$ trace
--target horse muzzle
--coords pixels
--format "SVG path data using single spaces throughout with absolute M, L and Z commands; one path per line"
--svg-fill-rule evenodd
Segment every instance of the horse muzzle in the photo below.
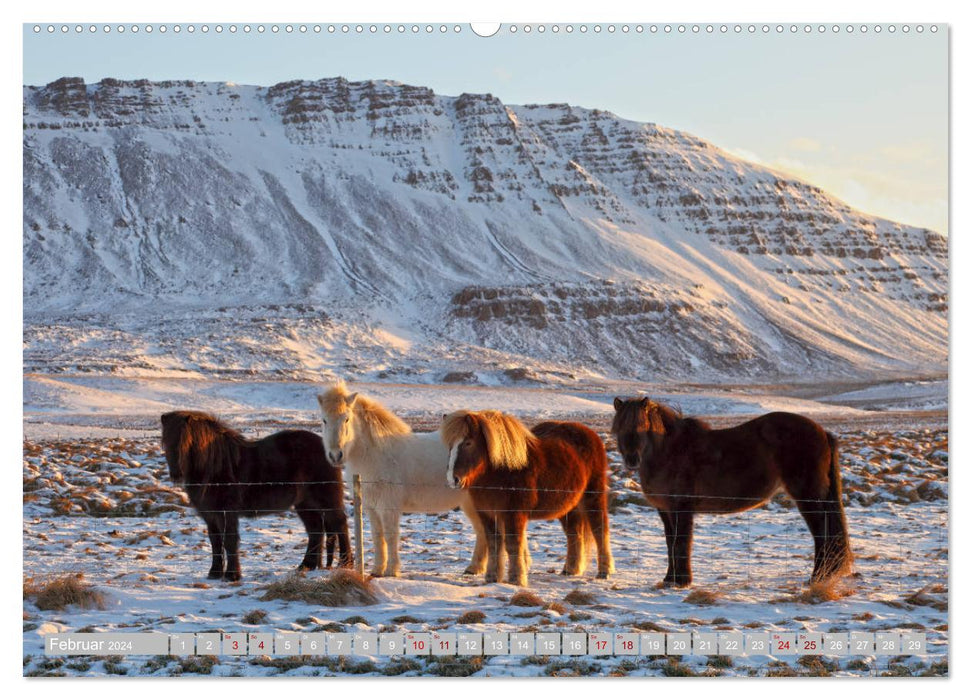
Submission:
M 329 460 L 334 466 L 339 466 L 343 463 L 345 455 L 342 449 L 335 451 L 328 451 L 327 454 Z

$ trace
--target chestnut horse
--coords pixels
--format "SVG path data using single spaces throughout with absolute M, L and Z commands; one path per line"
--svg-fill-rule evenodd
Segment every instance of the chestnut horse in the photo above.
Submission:
M 668 552 L 668 569 L 661 586 L 688 586 L 692 580 L 690 557 L 695 513 L 732 513 L 758 507 L 783 488 L 795 501 L 814 538 L 815 555 L 811 582 L 847 573 L 852 559 L 842 502 L 837 438 L 805 416 L 776 411 L 729 429 L 713 430 L 704 422 L 683 415 L 646 397 L 630 400 L 615 399 L 612 432 L 616 437 L 619 450 L 629 468 L 639 467 L 642 490 L 648 502 L 658 509 L 664 528 Z
M 509 557 L 508 582 L 526 587 L 529 566 L 525 535 L 528 520 L 559 519 L 567 536 L 567 554 L 563 575 L 578 575 L 584 571 L 587 561 L 585 549 L 586 539 L 592 535 L 597 547 L 598 578 L 606 578 L 613 570 L 613 560 L 610 552 L 607 501 L 607 460 L 604 445 L 596 433 L 579 423 L 543 422 L 529 432 L 516 418 L 497 411 L 458 411 L 445 417 L 441 430 L 442 440 L 450 450 L 446 480 L 449 486 L 468 490 L 486 531 L 489 547 L 487 582 L 502 581 L 500 536 L 504 538 L 505 550 Z
M 333 562 L 335 539 L 340 545 L 340 566 L 351 566 L 353 562 L 344 507 L 341 473 L 328 462 L 321 438 L 312 432 L 300 430 L 281 431 L 259 440 L 249 440 L 208 414 L 195 411 L 175 411 L 161 415 L 163 448 L 173 482 L 182 484 L 192 505 L 206 523 L 212 550 L 212 562 L 208 578 L 238 581 L 241 577 L 238 549 L 239 541 L 239 517 L 253 517 L 286 510 L 294 506 L 308 533 L 308 546 L 299 570 L 311 570 L 320 568 L 325 535 L 328 569 Z

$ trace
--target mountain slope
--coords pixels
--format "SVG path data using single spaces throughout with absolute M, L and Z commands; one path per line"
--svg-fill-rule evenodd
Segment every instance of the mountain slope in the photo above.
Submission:
M 278 356 L 278 371 L 418 372 L 432 378 L 449 369 L 526 366 L 537 372 L 582 371 L 629 377 L 713 378 L 944 372 L 947 360 L 947 239 L 936 233 L 870 217 L 791 177 L 740 160 L 691 135 L 567 105 L 508 106 L 489 95 L 438 96 L 428 89 L 381 81 L 295 81 L 266 88 L 226 84 L 103 80 L 94 86 L 67 77 L 42 88 L 24 88 L 24 267 L 27 367 L 43 368 L 54 321 L 83 311 L 128 339 L 139 338 L 152 365 L 214 373 L 221 368 L 149 339 L 158 320 L 178 319 L 185 309 L 212 310 L 208 343 L 237 358 L 231 322 L 221 323 L 217 307 L 276 307 L 263 340 Z M 376 363 L 337 357 L 319 336 L 301 336 L 286 305 L 308 305 L 327 317 L 335 334 L 371 338 L 377 353 L 393 328 L 392 357 Z M 80 330 L 66 335 L 61 347 L 79 347 Z M 256 372 L 267 369 L 253 358 L 242 363 Z

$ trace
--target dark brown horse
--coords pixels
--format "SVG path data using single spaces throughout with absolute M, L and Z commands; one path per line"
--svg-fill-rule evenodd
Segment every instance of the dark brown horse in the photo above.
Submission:
M 445 417 L 441 431 L 442 440 L 450 449 L 447 477 L 448 486 L 468 489 L 483 524 L 490 545 L 486 582 L 501 581 L 502 575 L 500 536 L 504 538 L 505 550 L 509 557 L 508 581 L 518 586 L 527 586 L 528 557 L 525 535 L 528 520 L 559 519 L 567 536 L 567 555 L 563 575 L 580 575 L 586 567 L 586 539 L 592 536 L 597 546 L 598 578 L 606 578 L 613 570 L 613 560 L 610 553 L 607 502 L 607 457 L 602 441 L 593 431 L 578 423 L 544 422 L 529 431 L 514 417 L 495 411 L 472 412 L 459 411 Z
M 631 400 L 615 399 L 612 431 L 628 468 L 639 467 L 642 489 L 648 502 L 657 508 L 664 526 L 668 552 L 668 567 L 662 586 L 688 586 L 692 579 L 690 558 L 695 513 L 733 513 L 760 506 L 782 488 L 793 498 L 812 534 L 816 551 L 811 581 L 820 581 L 847 572 L 852 560 L 844 511 L 842 505 L 837 439 L 812 420 L 794 413 L 773 412 L 729 429 L 714 430 L 700 420 L 684 416 L 670 408 L 645 397 Z
M 308 546 L 299 570 L 313 570 L 321 567 L 323 543 L 326 535 L 327 568 L 333 563 L 335 541 L 339 543 L 341 567 L 353 564 L 344 509 L 341 473 L 327 461 L 321 437 L 312 432 L 299 430 L 282 431 L 259 440 L 248 440 L 209 414 L 193 411 L 177 411 L 161 415 L 163 448 L 173 482 L 183 484 L 191 503 L 206 523 L 212 548 L 212 564 L 208 578 L 236 581 L 241 578 L 239 558 L 239 517 L 253 517 L 287 510 L 294 505 L 308 532 Z

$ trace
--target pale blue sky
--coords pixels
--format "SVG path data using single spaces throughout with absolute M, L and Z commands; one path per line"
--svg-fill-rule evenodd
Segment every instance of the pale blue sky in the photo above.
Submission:
M 279 33 L 158 33 L 102 33 L 34 34 L 31 24 L 24 27 L 24 83 L 38 85 L 68 74 L 94 83 L 104 77 L 207 80 L 266 85 L 290 79 L 342 76 L 352 79 L 387 78 L 433 88 L 437 93 L 491 92 L 508 104 L 563 102 L 609 110 L 625 118 L 654 122 L 696 134 L 732 152 L 808 179 L 862 210 L 903 222 L 947 232 L 948 84 L 948 39 L 945 25 L 938 32 L 824 33 L 768 33 L 704 33 L 613 33 L 508 33 L 485 39 L 474 36 L 465 24 L 461 35 L 434 33 L 377 34 Z

